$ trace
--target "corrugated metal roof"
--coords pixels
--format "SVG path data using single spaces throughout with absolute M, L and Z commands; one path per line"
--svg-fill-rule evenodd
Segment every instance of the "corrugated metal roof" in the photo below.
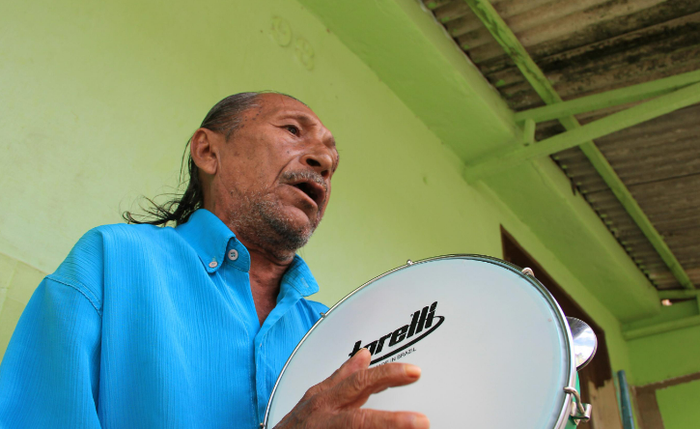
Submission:
M 700 69 L 700 0 L 491 0 L 492 4 L 565 101 Z M 598 139 L 594 141 L 663 238 L 695 285 L 700 285 L 700 120 L 700 105 L 695 105 Z M 499 91 L 512 109 L 521 112 L 545 104 L 464 0 L 423 0 L 426 5 L 485 76 Z M 659 289 L 680 288 L 679 284 L 653 247 L 578 147 L 555 154 L 553 158 L 571 180 L 573 188 L 580 191 L 640 268 Z M 565 131 L 556 120 L 537 125 L 537 140 Z M 576 116 L 582 125 L 630 106 L 618 106 L 601 111 Z

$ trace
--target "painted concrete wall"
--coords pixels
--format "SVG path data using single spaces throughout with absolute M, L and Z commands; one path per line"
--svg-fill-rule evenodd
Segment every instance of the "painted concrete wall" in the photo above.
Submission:
M 15 326 L 22 312 L 38 283 L 42 280 L 46 273 L 6 255 L 0 254 L 0 356 L 4 354 L 8 343 Z
M 636 385 L 644 385 L 695 373 L 700 371 L 700 326 L 694 326 L 675 330 L 661 334 L 639 338 L 628 342 L 630 353 L 632 357 L 631 364 L 636 377 Z M 657 318 L 662 322 L 666 319 L 680 319 L 688 317 L 698 316 L 698 304 L 694 301 L 685 301 L 664 309 L 665 311 Z
M 133 208 L 138 197 L 173 191 L 185 142 L 211 106 L 226 95 L 247 90 L 272 89 L 293 94 L 308 103 L 336 135 L 342 162 L 333 184 L 333 196 L 326 217 L 310 244 L 299 253 L 307 259 L 323 288 L 315 298 L 330 305 L 367 280 L 404 262 L 447 253 L 478 253 L 501 257 L 500 226 L 504 226 L 606 331 L 613 369 L 627 369 L 632 383 L 654 370 L 632 364 L 620 323 L 660 311 L 648 285 L 580 196 L 572 194 L 567 180 L 549 159 L 528 163 L 508 173 L 469 185 L 461 178 L 465 155 L 505 141 L 515 129 L 504 106 L 466 60 L 453 58 L 444 44 L 438 50 L 455 72 L 431 82 L 400 80 L 388 64 L 376 65 L 376 50 L 392 46 L 365 47 L 350 36 L 354 18 L 325 20 L 312 1 L 269 0 L 245 3 L 210 0 L 204 2 L 124 1 L 105 4 L 88 1 L 36 1 L 7 3 L 0 17 L 0 94 L 0 213 L 0 355 L 4 350 L 21 311 L 43 274 L 54 270 L 83 232 L 99 224 L 119 222 L 121 210 Z M 407 99 L 412 89 L 424 85 L 457 85 L 472 96 L 465 98 L 466 110 L 484 104 L 478 124 L 489 132 L 473 131 L 466 138 L 420 108 L 420 99 Z M 430 33 L 419 9 L 404 16 L 411 3 L 383 0 L 370 3 L 399 21 L 415 26 L 412 36 L 426 51 L 431 44 L 451 43 Z M 417 57 L 395 66 L 409 70 Z M 437 104 L 424 93 L 425 103 Z
M 665 429 L 684 429 L 695 428 L 700 425 L 700 407 L 698 407 L 698 398 L 700 398 L 700 381 L 694 381 L 659 390 L 656 393 L 657 402 L 662 415 L 663 423 Z

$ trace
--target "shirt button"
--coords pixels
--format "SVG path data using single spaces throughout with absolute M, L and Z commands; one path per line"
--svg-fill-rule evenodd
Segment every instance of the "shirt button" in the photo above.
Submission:
M 207 265 L 211 268 L 216 268 L 218 265 L 218 263 L 214 260 L 212 261 Z
M 232 261 L 234 261 L 238 259 L 239 255 L 238 251 L 235 249 L 230 249 L 228 253 L 228 258 Z

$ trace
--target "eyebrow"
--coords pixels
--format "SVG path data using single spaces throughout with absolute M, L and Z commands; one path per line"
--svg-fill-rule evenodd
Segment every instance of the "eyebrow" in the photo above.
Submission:
M 312 123 L 317 121 L 309 115 L 305 113 L 297 112 L 282 112 L 278 118 L 279 119 L 289 119 L 287 118 L 295 119 L 302 123 Z M 337 147 L 335 137 L 331 135 L 331 140 L 333 147 Z

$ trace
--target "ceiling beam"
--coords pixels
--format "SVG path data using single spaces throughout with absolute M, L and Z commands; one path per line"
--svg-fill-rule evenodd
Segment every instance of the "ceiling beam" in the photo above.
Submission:
M 468 174 L 474 177 L 479 177 L 505 170 L 526 161 L 550 155 L 577 146 L 595 139 L 658 117 L 674 111 L 700 102 L 700 82 L 646 102 L 612 114 L 584 125 L 569 126 L 570 130 L 527 146 L 513 145 L 495 151 L 479 159 L 470 165 Z M 614 178 L 610 177 L 616 188 L 623 183 L 615 183 Z
M 697 289 L 693 290 L 665 290 L 659 291 L 659 299 L 693 299 L 698 297 L 700 290 Z
M 627 340 L 631 340 L 639 338 L 662 333 L 674 330 L 700 325 L 700 315 L 693 315 L 650 325 L 631 329 L 627 327 L 623 326 L 623 337 Z M 659 292 L 660 299 L 695 299 L 700 309 L 700 299 L 698 293 L 700 290 L 668 290 Z
M 538 122 L 542 122 L 629 103 L 640 101 L 670 93 L 676 90 L 695 83 L 700 82 L 700 70 L 669 77 L 622 88 L 558 103 L 548 105 L 520 112 L 516 112 L 514 117 L 517 122 L 522 122 L 528 119 Z
M 694 289 L 695 287 L 675 256 L 665 243 L 662 237 L 639 206 L 630 192 L 592 140 L 588 140 L 579 145 L 581 149 L 626 210 L 648 239 L 680 284 L 686 289 Z M 552 85 L 508 26 L 493 7 L 488 0 L 465 0 L 465 1 L 513 61 L 534 89 L 547 105 L 555 104 L 563 101 Z M 582 127 L 574 116 L 566 116 L 557 119 L 568 130 L 573 130 Z M 471 181 L 478 177 L 473 170 L 473 166 L 469 165 L 465 169 L 464 176 L 466 180 Z M 527 147 L 528 151 L 538 147 L 541 143 L 536 143 Z M 693 96 L 686 91 L 681 96 Z M 699 91 L 696 83 L 692 91 Z M 641 107 L 651 103 L 648 102 L 636 107 Z M 521 150 L 522 146 L 518 146 L 517 150 Z
M 623 331 L 623 336 L 627 341 L 639 338 L 662 333 L 674 330 L 700 325 L 700 315 L 691 316 L 681 319 L 657 324 L 646 327 Z

